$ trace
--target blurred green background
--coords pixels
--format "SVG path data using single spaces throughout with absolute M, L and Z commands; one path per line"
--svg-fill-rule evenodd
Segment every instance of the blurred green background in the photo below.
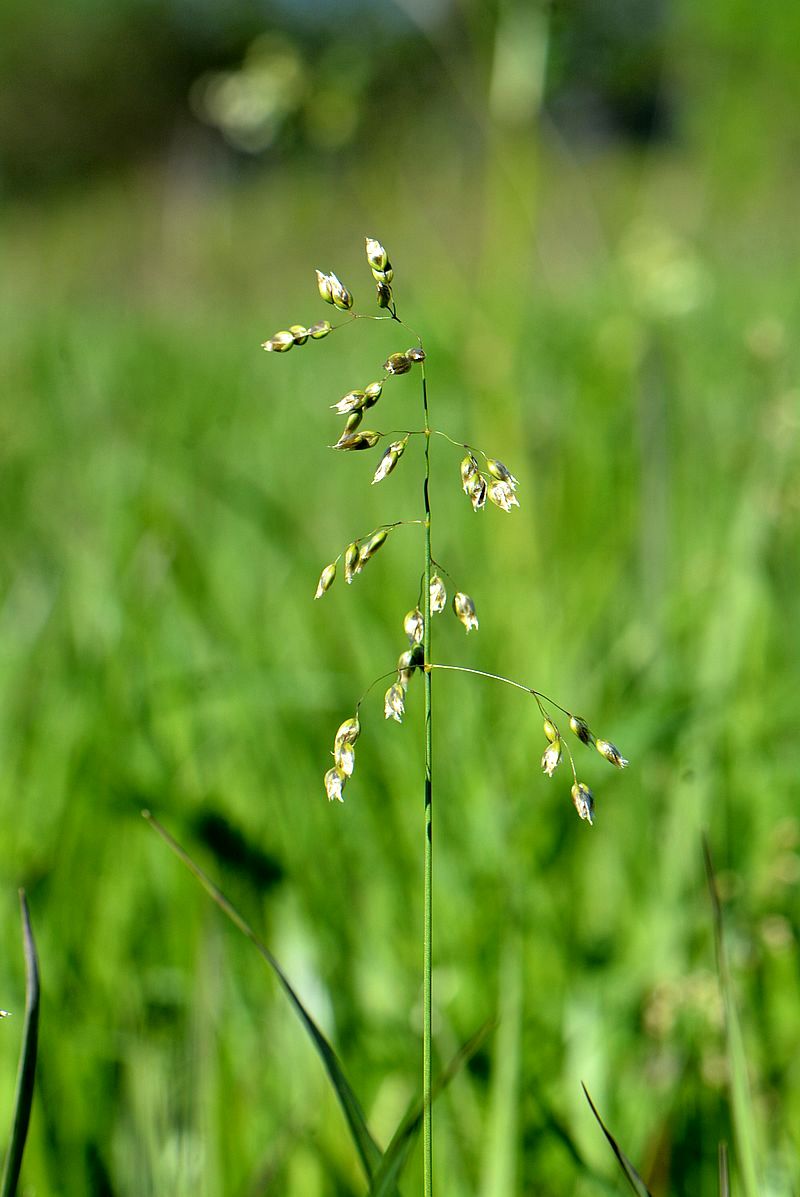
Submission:
M 597 793 L 595 829 L 576 820 L 564 774 L 542 778 L 540 718 L 522 694 L 475 678 L 436 675 L 435 1036 L 442 1063 L 490 1016 L 499 1027 L 435 1107 L 435 1164 L 441 1197 L 621 1193 L 624 1183 L 580 1092 L 581 1079 L 657 1195 L 716 1192 L 717 1141 L 731 1138 L 729 1079 L 700 842 L 706 828 L 717 865 L 750 1069 L 761 1194 L 789 1194 L 800 1186 L 798 687 L 798 132 L 800 8 L 727 0 L 417 3 L 93 0 L 3 0 L 0 46 L 0 362 L 0 815 L 0 1004 L 16 1015 L 0 1025 L 0 1129 L 9 1124 L 24 992 L 15 888 L 28 891 L 44 974 L 41 1057 L 22 1191 L 28 1195 L 355 1197 L 365 1191 L 357 1160 L 316 1055 L 265 966 L 139 817 L 146 805 L 164 821 L 260 930 L 337 1048 L 382 1143 L 418 1089 L 421 1007 L 422 692 L 414 680 L 404 726 L 384 724 L 380 686 L 364 703 L 357 772 L 334 810 L 321 789 L 334 729 L 403 648 L 402 616 L 416 601 L 422 549 L 416 529 L 400 529 L 356 584 L 311 602 L 319 570 L 356 534 L 420 512 L 419 444 L 380 488 L 368 485 L 379 454 L 332 455 L 339 424 L 328 405 L 375 376 L 400 335 L 367 321 L 279 358 L 258 348 L 279 327 L 325 318 L 312 271 L 334 269 L 371 310 L 362 236 L 380 236 L 392 255 L 399 312 L 425 338 L 433 424 L 505 460 L 520 480 L 520 512 L 473 514 L 459 489 L 457 449 L 434 443 L 434 554 L 475 599 L 482 627 L 470 638 L 449 614 L 434 627 L 436 659 L 506 674 L 544 689 L 622 747 L 632 766 L 619 775 L 578 744 L 581 775 Z M 420 426 L 418 383 L 411 375 L 387 387 L 373 424 L 386 429 Z M 419 1192 L 420 1157 L 413 1156 L 401 1191 Z

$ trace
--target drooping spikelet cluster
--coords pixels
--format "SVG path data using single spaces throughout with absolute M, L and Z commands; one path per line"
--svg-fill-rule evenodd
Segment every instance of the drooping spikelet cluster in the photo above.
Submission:
M 325 773 L 324 783 L 329 800 L 337 800 L 343 802 L 343 788 L 348 778 L 352 775 L 355 765 L 355 744 L 360 734 L 360 723 L 357 715 L 347 719 L 340 725 L 334 740 L 334 765 Z
M 344 557 L 344 572 L 345 580 L 349 585 L 359 573 L 360 574 L 367 563 L 385 543 L 393 525 L 388 525 L 375 530 L 367 536 L 351 542 L 338 557 L 324 568 L 319 578 L 314 598 L 319 599 L 333 584 L 335 580 L 339 561 Z
M 543 729 L 547 743 L 541 762 L 542 769 L 548 777 L 552 777 L 562 758 L 562 749 L 566 747 L 573 773 L 574 783 L 571 788 L 572 801 L 580 817 L 592 824 L 594 809 L 594 797 L 590 788 L 584 783 L 578 780 L 571 752 L 563 742 L 559 730 L 549 715 L 545 714 Z M 568 718 L 570 731 L 584 744 L 593 745 L 601 756 L 619 769 L 625 768 L 629 763 L 611 742 L 594 736 L 585 720 L 580 717 L 565 712 Z M 541 702 L 537 695 L 539 706 L 543 710 Z
M 464 492 L 470 500 L 475 511 L 482 509 L 485 505 L 487 498 L 498 507 L 509 513 L 513 507 L 520 507 L 516 495 L 517 481 L 504 464 L 497 459 L 486 457 L 486 476 L 481 470 L 473 452 L 469 451 L 461 463 L 461 479 Z

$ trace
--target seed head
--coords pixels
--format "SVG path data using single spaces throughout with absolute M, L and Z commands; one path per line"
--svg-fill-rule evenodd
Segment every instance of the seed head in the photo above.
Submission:
M 335 579 L 337 567 L 335 561 L 325 567 L 322 572 L 319 579 L 314 597 L 315 599 L 319 599 L 332 585 Z
M 326 772 L 324 779 L 325 788 L 329 801 L 336 800 L 343 803 L 343 796 L 342 792 L 346 781 L 346 774 L 337 765 Z
M 297 324 L 291 325 L 289 330 L 293 336 L 295 345 L 304 345 L 308 339 L 309 331 L 305 326 Z
M 467 492 L 474 510 L 477 511 L 485 506 L 487 494 L 487 484 L 485 479 L 482 474 L 478 473 L 473 475 L 470 483 L 470 487 Z
M 408 436 L 399 441 L 392 442 L 383 455 L 373 477 L 372 484 L 380 482 L 393 471 L 404 451 L 408 441 Z
M 377 444 L 381 436 L 379 432 L 366 430 L 362 432 L 350 432 L 346 431 L 335 445 L 330 447 L 345 451 L 357 451 L 372 448 Z
M 352 390 L 345 395 L 335 404 L 330 407 L 339 414 L 346 414 L 355 410 L 359 410 L 365 406 L 366 394 L 365 390 Z
M 605 759 L 618 768 L 623 769 L 630 763 L 627 759 L 623 757 L 617 747 L 612 743 L 606 740 L 600 739 L 595 739 L 595 746 L 597 750 Z
M 594 800 L 592 792 L 588 786 L 581 782 L 576 782 L 571 788 L 571 794 L 573 803 L 581 819 L 588 821 L 591 826 L 593 823 Z
M 585 744 L 590 744 L 594 738 L 585 720 L 578 716 L 570 715 L 569 720 L 570 729 L 577 738 Z
M 443 611 L 446 605 L 447 598 L 445 586 L 441 578 L 438 574 L 434 574 L 430 583 L 430 606 L 432 614 L 439 613 Z
M 389 261 L 387 252 L 381 243 L 376 238 L 365 237 L 367 259 L 371 268 L 378 271 L 385 271 Z
M 542 757 L 541 765 L 544 772 L 548 777 L 552 777 L 555 770 L 561 761 L 562 751 L 561 739 L 557 738 L 549 743 Z
M 418 607 L 413 610 L 408 612 L 404 618 L 403 624 L 404 630 L 411 645 L 421 644 L 424 636 L 424 620 L 421 612 Z
M 387 282 L 379 281 L 376 286 L 376 293 L 377 303 L 380 308 L 385 309 L 391 306 L 393 297 L 391 287 Z
M 518 484 L 516 479 L 502 462 L 496 459 L 486 458 L 486 468 L 489 474 L 494 478 L 507 484 L 513 492 Z
M 309 327 L 309 334 L 312 339 L 321 339 L 328 335 L 333 330 L 330 322 L 326 320 L 322 320 L 315 323 Z
M 399 454 L 392 443 L 384 453 L 375 472 L 372 481 L 373 485 L 385 479 L 392 471 L 395 467 L 399 459 Z
M 425 352 L 421 346 L 416 346 L 406 350 L 405 355 L 411 362 L 421 362 L 425 360 L 426 356 Z
M 316 270 L 317 283 L 320 296 L 324 301 L 333 304 L 333 293 L 332 276 L 323 272 Z
M 331 302 L 340 310 L 346 311 L 351 309 L 353 305 L 353 296 L 340 281 L 334 273 L 329 276 L 331 291 Z
M 362 546 L 360 550 L 360 564 L 363 565 L 379 550 L 386 541 L 388 536 L 388 530 L 384 528 L 376 531 L 370 536 Z
M 389 374 L 396 375 L 404 374 L 410 371 L 412 363 L 406 353 L 392 353 L 384 364 L 384 368 Z
M 335 743 L 334 754 L 335 766 L 347 777 L 352 776 L 355 764 L 355 755 L 353 745 L 346 741 Z
M 460 471 L 463 490 L 469 496 L 471 485 L 475 475 L 479 474 L 479 468 L 477 460 L 470 451 L 460 464 Z
M 348 416 L 342 433 L 339 439 L 342 441 L 347 440 L 357 429 L 363 420 L 363 410 L 358 409 L 351 412 Z
M 342 723 L 337 731 L 335 738 L 335 747 L 343 743 L 347 743 L 354 745 L 360 734 L 360 723 L 357 715 L 347 719 Z
M 352 435 L 364 418 L 364 412 L 351 412 L 345 421 L 345 425 L 338 440 L 349 440 Z
M 373 382 L 366 387 L 364 392 L 365 396 L 365 409 L 372 407 L 377 402 L 381 395 L 382 391 L 382 382 Z
M 513 507 L 519 507 L 519 503 L 511 486 L 506 482 L 492 478 L 488 484 L 488 497 L 492 502 L 506 512 L 510 512 Z
M 360 550 L 358 542 L 353 542 L 347 546 L 344 556 L 344 564 L 345 580 L 347 584 L 351 584 L 354 577 L 361 570 L 360 561 Z
M 295 343 L 295 338 L 291 332 L 285 330 L 276 333 L 268 340 L 262 344 L 262 348 L 266 351 L 277 352 L 285 352 L 292 348 Z
M 386 719 L 393 719 L 401 724 L 404 713 L 404 689 L 400 683 L 396 682 L 391 685 L 385 694 L 384 709 Z
M 473 601 L 470 596 L 462 592 L 458 592 L 454 595 L 453 602 L 453 609 L 457 617 L 465 627 L 468 634 L 473 627 L 476 631 L 479 626 Z
M 543 726 L 545 735 L 548 741 L 552 743 L 560 738 L 558 730 L 554 723 L 549 718 L 545 718 Z

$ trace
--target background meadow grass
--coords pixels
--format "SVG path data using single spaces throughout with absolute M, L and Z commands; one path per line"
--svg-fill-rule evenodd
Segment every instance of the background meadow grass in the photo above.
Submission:
M 317 1059 L 268 971 L 139 818 L 148 806 L 206 867 L 259 930 L 334 1043 L 383 1143 L 419 1087 L 422 695 L 412 684 L 404 726 L 384 725 L 380 686 L 363 708 L 358 771 L 342 808 L 329 807 L 322 788 L 332 731 L 402 648 L 401 616 L 416 602 L 422 548 L 415 528 L 402 528 L 356 584 L 311 602 L 320 568 L 353 537 L 386 520 L 418 517 L 421 453 L 413 443 L 391 479 L 371 489 L 372 460 L 328 451 L 338 423 L 328 404 L 373 377 L 388 351 L 404 348 L 390 328 L 362 324 L 276 360 L 257 348 L 279 326 L 322 317 L 312 269 L 335 269 L 367 307 L 372 295 L 361 238 L 379 235 L 392 253 L 400 312 L 425 339 L 433 424 L 506 460 L 520 480 L 521 512 L 473 514 L 459 489 L 457 450 L 433 444 L 434 555 L 475 599 L 482 628 L 468 639 L 449 616 L 435 625 L 434 658 L 510 675 L 580 711 L 633 761 L 619 776 L 587 753 L 577 758 L 598 799 L 594 831 L 577 822 L 564 778 L 542 778 L 540 719 L 522 695 L 475 678 L 436 675 L 435 1039 L 443 1062 L 493 1014 L 499 1028 L 436 1104 L 434 1159 L 447 1197 L 618 1192 L 622 1183 L 580 1091 L 581 1079 L 655 1193 L 715 1192 L 718 1139 L 731 1137 L 726 1061 L 700 837 L 706 827 L 718 869 L 751 1075 L 762 1194 L 798 1187 L 797 896 L 800 826 L 796 813 L 798 667 L 797 246 L 790 130 L 774 114 L 779 58 L 768 23 L 756 45 L 762 68 L 731 80 L 738 47 L 729 38 L 712 88 L 689 53 L 682 74 L 689 93 L 682 140 L 639 152 L 609 146 L 583 158 L 547 123 L 536 137 L 468 121 L 453 138 L 441 112 L 421 123 L 390 117 L 391 136 L 342 157 L 312 157 L 232 182 L 151 163 L 5 207 L 2 221 L 0 467 L 0 812 L 2 816 L 0 1006 L 22 1012 L 15 887 L 27 887 L 44 975 L 40 1067 L 23 1193 L 329 1196 L 364 1192 L 357 1160 Z M 399 378 L 381 401 L 379 428 L 415 427 L 421 417 L 415 380 Z M 0 1126 L 9 1124 L 19 1027 L 14 1019 L 0 1027 Z M 402 1191 L 416 1191 L 416 1157 Z

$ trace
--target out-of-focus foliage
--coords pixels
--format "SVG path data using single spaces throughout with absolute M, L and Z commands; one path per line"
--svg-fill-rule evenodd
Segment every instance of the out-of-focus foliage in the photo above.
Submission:
M 480 105 L 483 94 L 496 120 L 530 127 L 543 106 L 567 136 L 583 141 L 681 139 L 696 117 L 754 136 L 755 112 L 769 109 L 773 121 L 787 126 L 798 100 L 796 13 L 771 6 L 761 13 L 754 32 L 750 10 L 727 0 L 696 6 L 661 0 L 613 0 L 600 6 L 584 0 L 457 4 L 386 3 L 266 0 L 215 5 L 199 0 L 118 0 L 112 6 L 93 0 L 55 7 L 46 0 L 5 0 L 0 45 L 0 189 L 21 192 L 137 159 L 177 152 L 211 162 L 224 145 L 244 155 L 333 151 L 393 134 L 396 118 L 409 122 L 429 120 L 432 100 L 443 105 L 457 137 L 468 133 L 469 117 L 452 98 Z M 714 98 L 731 85 L 724 109 L 714 110 Z

